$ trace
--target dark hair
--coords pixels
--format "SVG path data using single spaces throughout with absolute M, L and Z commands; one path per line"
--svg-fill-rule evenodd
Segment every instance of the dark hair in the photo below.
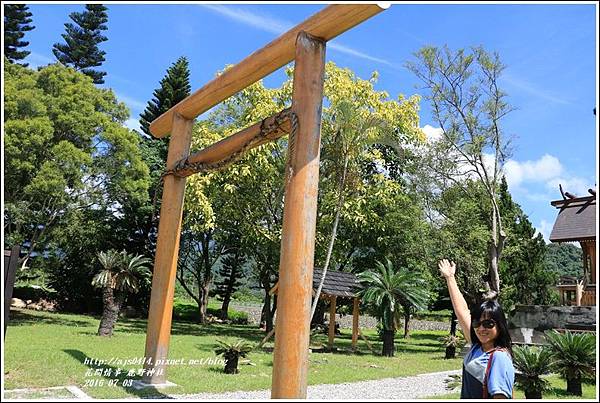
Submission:
M 506 348 L 511 356 L 512 358 L 512 341 L 509 333 L 507 321 L 504 313 L 499 303 L 495 300 L 489 300 L 474 306 L 471 310 L 471 325 L 470 329 L 471 341 L 474 344 L 481 345 L 474 328 L 472 324 L 475 321 L 479 321 L 481 317 L 492 319 L 496 322 L 496 326 L 498 331 L 498 335 L 494 342 L 496 347 Z

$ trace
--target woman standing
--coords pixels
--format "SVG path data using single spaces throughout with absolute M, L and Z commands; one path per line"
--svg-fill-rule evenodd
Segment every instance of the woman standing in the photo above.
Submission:
M 456 269 L 455 263 L 444 259 L 437 263 L 441 273 L 446 280 L 453 307 L 466 340 L 473 345 L 464 358 L 462 377 L 461 399 L 502 398 L 512 398 L 513 392 L 515 372 L 512 362 L 512 355 L 511 340 L 505 315 L 496 300 L 486 301 L 470 310 L 462 294 L 459 289 L 454 276 Z

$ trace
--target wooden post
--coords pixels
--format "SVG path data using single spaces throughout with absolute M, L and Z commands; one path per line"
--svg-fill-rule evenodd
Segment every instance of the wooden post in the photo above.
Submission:
M 356 350 L 356 348 L 358 337 L 359 315 L 359 300 L 356 296 L 353 300 L 353 317 L 352 338 L 352 351 Z
M 331 349 L 333 348 L 334 339 L 335 337 L 335 325 L 336 321 L 335 318 L 336 312 L 336 308 L 337 296 L 331 296 L 330 299 L 329 325 L 328 334 L 328 348 Z
M 575 290 L 575 305 L 577 306 L 581 306 L 582 299 L 584 286 L 585 282 L 585 279 L 584 279 L 580 281 L 576 281 Z
M 171 328 L 173 299 L 178 257 L 182 215 L 186 178 L 177 177 L 173 175 L 166 175 L 164 181 L 156 253 L 153 272 L 151 295 L 148 318 L 144 368 L 150 371 L 154 369 L 153 375 L 144 375 L 143 382 L 150 384 L 161 384 L 166 382 L 166 366 L 164 362 L 168 357 L 168 352 Z M 193 120 L 188 120 L 175 113 L 173 118 L 172 131 L 166 165 L 167 169 L 172 169 L 178 161 L 188 156 L 191 142 Z
M 193 93 L 153 121 L 150 125 L 150 131 L 156 137 L 163 137 L 169 133 L 172 114 L 178 113 L 187 118 L 194 118 L 233 95 L 280 68 L 294 59 L 297 36 L 304 32 L 327 41 L 332 39 L 389 7 L 383 4 L 332 4 L 321 10 L 300 24 L 294 27 L 264 47 L 256 51 Z
M 310 336 L 310 317 L 318 186 L 320 143 L 320 133 L 325 57 L 325 42 L 301 32 L 297 36 L 292 102 L 292 109 L 298 117 L 299 127 L 294 139 L 290 138 L 290 143 L 286 176 L 285 201 L 282 230 L 278 300 L 271 395 L 272 398 L 306 398 L 308 363 L 308 352 Z

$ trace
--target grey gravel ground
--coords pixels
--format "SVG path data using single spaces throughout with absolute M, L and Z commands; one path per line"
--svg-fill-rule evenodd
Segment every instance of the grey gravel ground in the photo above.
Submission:
M 413 319 L 410 323 L 410 330 L 438 330 L 449 331 L 450 325 L 449 321 L 445 322 L 441 322 L 420 320 Z M 260 320 L 261 309 L 261 305 L 242 305 L 232 304 L 230 308 L 240 311 L 246 312 L 248 315 L 249 324 L 258 324 Z M 365 314 L 361 314 L 359 318 L 359 328 L 366 329 L 375 328 L 377 325 L 377 319 Z M 336 314 L 336 323 L 339 323 L 340 327 L 348 329 L 352 328 L 352 315 L 342 315 Z M 328 320 L 328 314 L 325 314 L 326 320 Z
M 380 399 L 402 400 L 423 398 L 436 395 L 451 393 L 446 390 L 444 381 L 448 375 L 461 373 L 457 370 L 442 372 L 423 374 L 417 376 L 398 378 L 389 378 L 376 380 L 337 384 L 325 384 L 308 386 L 307 393 L 307 399 L 344 400 L 353 400 L 358 401 Z M 258 391 L 240 391 L 217 394 L 207 393 L 184 395 L 170 395 L 169 397 L 177 399 L 210 400 L 261 400 L 270 399 L 270 390 L 262 390 Z

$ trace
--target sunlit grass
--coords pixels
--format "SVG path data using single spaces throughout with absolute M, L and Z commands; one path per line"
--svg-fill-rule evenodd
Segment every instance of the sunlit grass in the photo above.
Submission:
M 150 390 L 137 391 L 122 384 L 128 369 L 140 370 L 141 365 L 104 364 L 102 370 L 113 370 L 111 375 L 92 375 L 99 368 L 88 362 L 92 359 L 133 359 L 144 355 L 146 320 L 119 318 L 113 338 L 103 338 L 96 336 L 99 318 L 80 315 L 17 310 L 11 312 L 11 321 L 6 335 L 5 350 L 5 389 L 36 388 L 70 385 L 77 386 L 94 398 L 116 398 L 151 395 L 161 397 L 160 391 Z M 363 330 L 378 355 L 371 353 L 363 340 L 359 339 L 357 353 L 350 353 L 351 341 L 350 329 L 342 329 L 342 333 L 335 341 L 338 352 L 316 352 L 328 340 L 326 335 L 315 335 L 310 342 L 314 352 L 309 355 L 309 384 L 338 383 L 415 375 L 423 373 L 460 369 L 460 359 L 445 360 L 443 347 L 438 339 L 446 332 L 432 331 L 413 331 L 410 339 L 404 340 L 399 332 L 396 342 L 396 356 L 392 358 L 380 357 L 381 345 L 374 330 Z M 203 325 L 187 322 L 173 322 L 169 358 L 184 363 L 168 367 L 168 380 L 178 385 L 164 391 L 169 394 L 180 394 L 269 389 L 271 385 L 273 340 L 265 345 L 266 349 L 251 352 L 248 358 L 251 365 L 242 362 L 239 375 L 224 375 L 222 365 L 189 365 L 189 359 L 207 362 L 217 360 L 213 350 L 216 338 L 227 339 L 243 338 L 258 344 L 265 332 L 251 325 Z M 113 372 L 118 368 L 126 370 L 116 378 Z M 120 381 L 116 385 L 108 385 L 112 378 Z

